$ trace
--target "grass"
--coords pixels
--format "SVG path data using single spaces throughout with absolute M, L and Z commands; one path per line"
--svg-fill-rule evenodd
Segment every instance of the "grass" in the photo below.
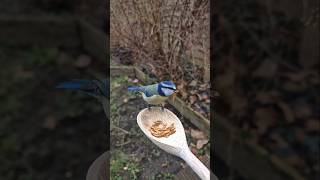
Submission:
M 197 154 L 201 156 L 203 156 L 207 154 L 210 154 L 210 143 L 206 143 L 208 144 L 204 145 L 204 147 L 203 147 L 197 151 Z
M 58 56 L 58 50 L 55 48 L 44 48 L 33 47 L 30 51 L 25 54 L 26 60 L 29 64 L 27 64 L 31 67 L 42 67 L 46 66 L 55 65 L 57 56 Z
M 118 76 L 116 77 L 111 79 L 111 90 L 110 107 L 111 118 L 112 122 L 114 125 L 118 125 L 118 120 L 120 116 L 119 112 L 119 106 L 121 102 L 119 102 L 119 97 L 120 99 L 121 94 L 119 94 L 119 88 L 124 84 L 128 84 L 128 77 L 126 76 Z M 128 93 L 128 98 L 132 97 L 130 96 L 129 95 L 131 94 Z
M 111 176 L 111 180 L 121 180 L 128 179 L 137 180 L 138 176 L 138 174 L 140 171 L 138 165 L 133 158 L 126 154 L 120 151 L 118 151 L 113 154 L 110 165 Z M 124 178 L 122 174 L 126 174 L 126 176 L 130 176 L 125 178 Z
M 152 176 L 152 180 L 173 180 L 174 179 L 174 175 L 171 173 L 160 173 L 158 174 L 153 177 Z

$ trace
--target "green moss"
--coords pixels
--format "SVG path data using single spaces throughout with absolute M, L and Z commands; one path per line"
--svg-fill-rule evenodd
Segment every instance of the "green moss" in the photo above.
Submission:
M 111 176 L 111 180 L 117 180 L 128 179 L 137 180 L 138 178 L 138 174 L 140 171 L 136 162 L 126 154 L 125 154 L 122 152 L 116 152 L 112 157 L 110 165 Z

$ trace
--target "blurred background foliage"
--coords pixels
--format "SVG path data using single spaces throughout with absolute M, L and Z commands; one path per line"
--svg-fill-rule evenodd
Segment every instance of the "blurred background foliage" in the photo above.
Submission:
M 210 95 L 209 91 L 210 85 L 210 64 L 209 60 L 210 52 L 210 43 L 209 0 L 177 0 L 173 1 L 169 0 L 153 0 L 149 1 L 145 0 L 132 1 L 128 0 L 121 0 L 117 1 L 113 0 L 110 4 L 110 44 L 112 60 L 125 65 L 135 65 L 142 69 L 149 76 L 158 81 L 171 79 L 176 83 L 180 91 L 178 95 L 186 102 L 196 110 L 207 117 L 210 115 Z

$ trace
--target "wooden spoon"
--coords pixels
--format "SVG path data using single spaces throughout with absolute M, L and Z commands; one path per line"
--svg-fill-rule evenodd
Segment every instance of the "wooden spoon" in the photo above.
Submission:
M 153 107 L 148 110 L 148 108 L 144 109 L 138 114 L 137 118 L 137 122 L 139 126 L 146 136 L 155 144 L 160 148 L 169 153 L 177 156 L 183 159 L 193 170 L 202 180 L 210 180 L 210 172 L 208 168 L 191 152 L 188 146 L 184 129 L 181 122 L 177 116 L 169 110 L 167 109 L 162 110 L 160 107 Z M 173 122 L 176 129 L 176 132 L 168 137 L 164 137 L 158 138 L 153 136 L 149 130 L 152 125 L 155 121 L 159 121 L 159 120 L 171 125 Z

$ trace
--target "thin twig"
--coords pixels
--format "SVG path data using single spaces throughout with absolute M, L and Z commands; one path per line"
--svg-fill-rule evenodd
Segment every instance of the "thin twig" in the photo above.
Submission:
M 116 129 L 121 131 L 126 134 L 131 134 L 131 133 L 121 128 L 114 125 L 111 125 L 111 127 L 112 129 Z
M 125 142 L 120 144 L 116 144 L 116 146 L 119 146 L 117 147 L 122 146 L 128 144 L 132 141 L 130 140 L 129 140 Z

